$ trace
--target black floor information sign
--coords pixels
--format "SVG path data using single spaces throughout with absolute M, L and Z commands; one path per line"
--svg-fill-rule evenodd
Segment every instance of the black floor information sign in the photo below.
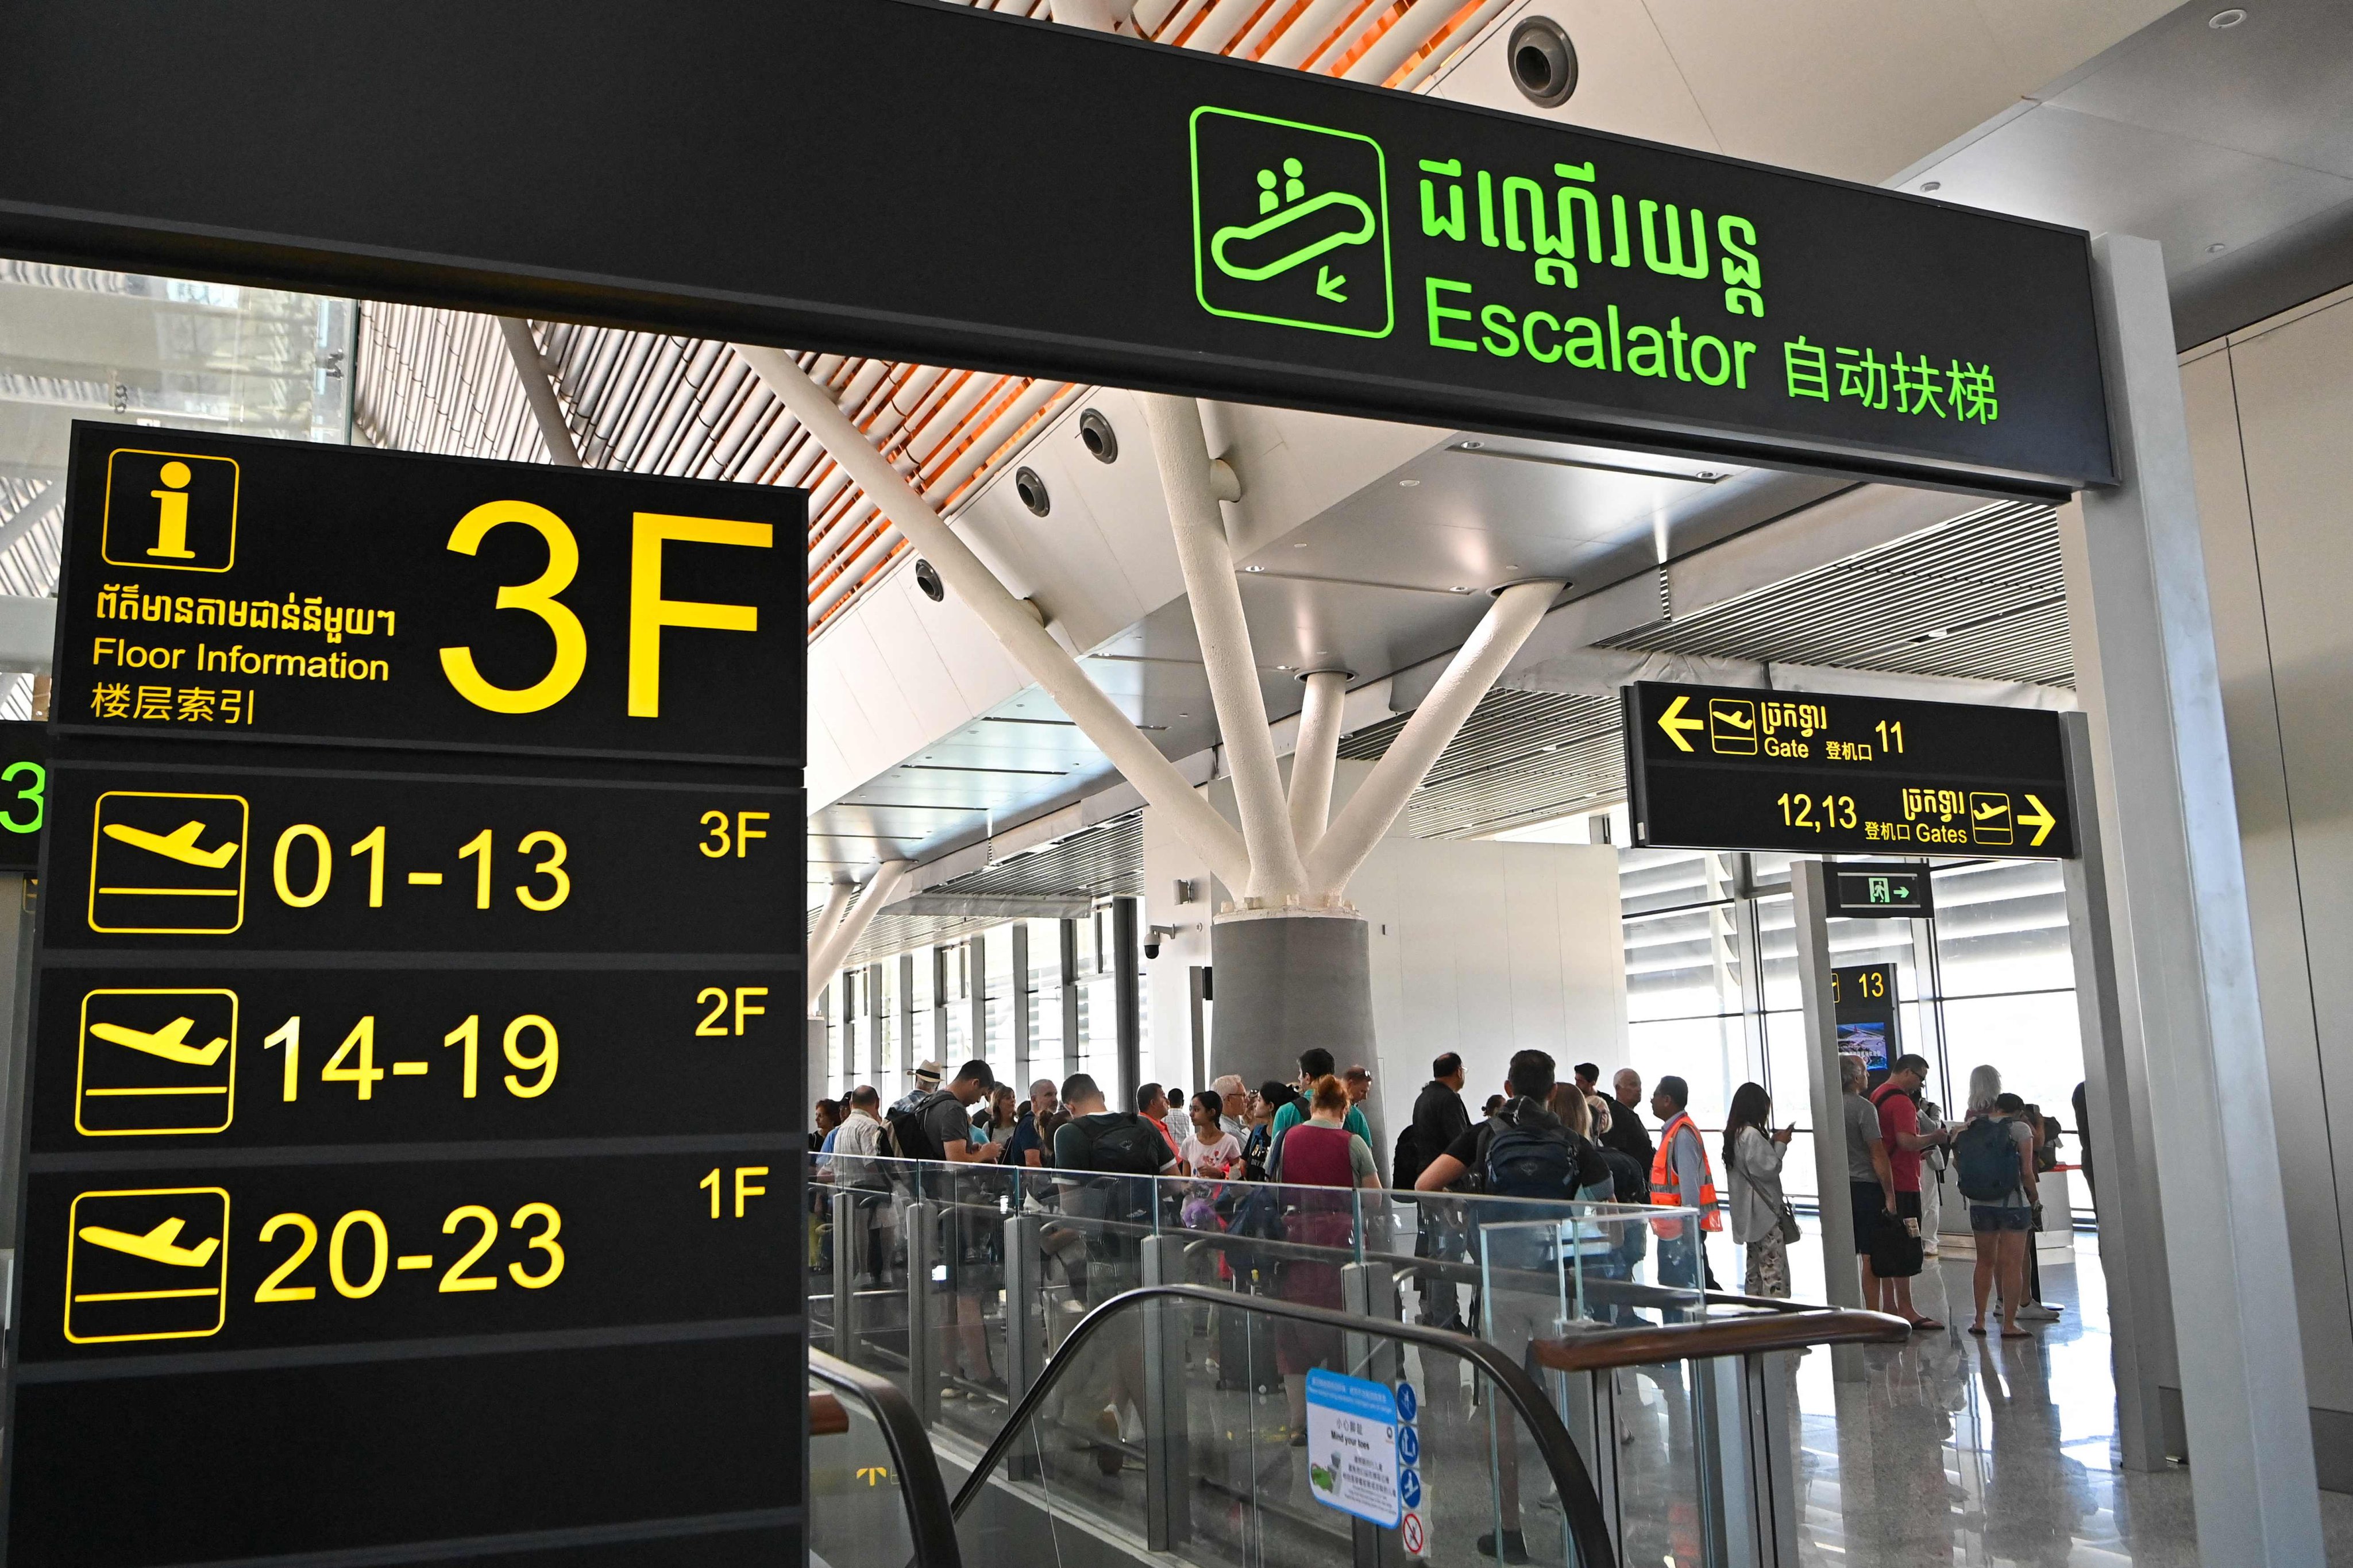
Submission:
M 2042 710 L 1820 693 L 1638 682 L 1624 689 L 1627 768 L 1636 845 L 1820 853 L 1891 853 L 1972 858 L 2073 858 L 2075 847 L 2058 715 Z
M 806 1363 L 797 1269 L 802 710 L 802 493 L 82 424 L 77 426 L 66 531 L 7 1425 L 9 1563 L 121 1568 L 237 1561 L 732 1564 L 799 1560 Z

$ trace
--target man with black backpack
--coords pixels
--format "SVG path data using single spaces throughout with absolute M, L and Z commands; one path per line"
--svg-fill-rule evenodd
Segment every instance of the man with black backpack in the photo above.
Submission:
M 1576 1201 L 1588 1178 L 1581 1166 L 1577 1138 L 1546 1107 L 1556 1083 L 1556 1063 L 1546 1052 L 1530 1049 L 1514 1053 L 1508 1065 L 1504 1105 L 1493 1116 L 1469 1129 L 1428 1163 L 1415 1183 L 1417 1192 L 1434 1193 L 1453 1189 L 1467 1180 L 1474 1191 L 1495 1197 Z M 1486 1300 L 1479 1315 L 1489 1342 L 1524 1360 L 1534 1339 L 1558 1335 L 1556 1283 L 1551 1289 L 1514 1290 Z M 1501 1530 L 1479 1538 L 1475 1549 L 1482 1557 L 1522 1563 L 1529 1560 L 1519 1520 L 1517 1439 L 1507 1435 L 1497 1443 L 1495 1458 L 1502 1518 Z M 1527 1245 L 1528 1232 L 1514 1232 L 1508 1242 L 1490 1242 L 1489 1268 L 1549 1272 L 1558 1262 Z M 1490 1224 L 1521 1217 L 1511 1204 L 1499 1204 L 1480 1217 Z
M 993 1227 L 987 1215 L 967 1210 L 982 1194 L 947 1172 L 916 1173 L 918 1185 L 930 1184 L 935 1200 L 954 1205 L 943 1234 L 942 1255 L 956 1300 L 956 1321 L 950 1336 L 953 1356 L 949 1366 L 968 1382 L 1002 1394 L 1006 1384 L 990 1369 L 981 1301 Z M 975 1137 L 969 1110 L 994 1088 L 993 1071 L 984 1059 L 965 1062 L 955 1078 L 905 1110 L 893 1106 L 887 1121 L 900 1158 L 942 1162 L 951 1166 L 995 1163 L 999 1152 L 994 1144 Z M 952 1381 L 942 1393 L 959 1396 L 964 1390 Z
M 1054 1133 L 1053 1160 L 1063 1216 L 1085 1231 L 1086 1305 L 1092 1307 L 1141 1282 L 1140 1241 L 1156 1214 L 1156 1175 L 1174 1173 L 1178 1163 L 1159 1128 L 1140 1113 L 1110 1111 L 1096 1079 L 1082 1071 L 1064 1079 L 1061 1098 L 1071 1117 Z M 1121 1343 L 1111 1360 L 1112 1381 L 1092 1419 L 1105 1440 L 1096 1455 L 1109 1473 L 1117 1473 L 1122 1406 L 1135 1406 L 1143 1384 L 1141 1340 Z

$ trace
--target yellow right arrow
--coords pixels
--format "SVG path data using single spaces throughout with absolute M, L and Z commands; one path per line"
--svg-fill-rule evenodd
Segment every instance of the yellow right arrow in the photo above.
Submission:
M 2041 847 L 2055 824 L 2056 818 L 2037 796 L 2028 793 L 2024 797 L 2032 809 L 2030 813 L 2021 814 L 2015 818 L 2020 826 L 2036 829 L 2029 847 Z
M 1680 731 L 1704 730 L 1706 726 L 1704 721 L 1678 717 L 1690 700 L 1688 694 L 1677 696 L 1658 720 L 1659 726 L 1680 750 L 1691 753 L 1694 749 Z

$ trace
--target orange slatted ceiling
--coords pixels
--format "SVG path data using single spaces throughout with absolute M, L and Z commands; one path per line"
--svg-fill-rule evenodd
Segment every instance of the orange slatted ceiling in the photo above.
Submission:
M 595 468 L 810 488 L 808 622 L 812 637 L 893 565 L 907 545 L 725 343 L 538 321 L 532 325 L 583 463 Z M 357 438 L 381 447 L 533 460 L 547 453 L 493 321 L 442 310 L 370 302 L 363 306 L 354 416 Z M 1412 89 L 1505 10 L 1508 0 L 1134 0 L 1122 33 L 1361 80 L 1385 63 L 1385 84 Z M 952 513 L 1079 390 L 1059 384 L 934 366 L 802 353 L 801 366 L 835 393 L 850 419 L 944 513 Z M 1045 19 L 1050 0 L 974 0 L 976 8 Z

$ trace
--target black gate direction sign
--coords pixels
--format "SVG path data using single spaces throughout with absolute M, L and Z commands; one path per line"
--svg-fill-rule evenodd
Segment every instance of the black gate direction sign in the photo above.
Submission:
M 1624 700 L 1628 774 L 1635 842 L 1641 846 L 1982 858 L 2066 858 L 2076 853 L 2057 714 L 2041 710 L 1820 693 L 1641 682 L 1627 687 Z

